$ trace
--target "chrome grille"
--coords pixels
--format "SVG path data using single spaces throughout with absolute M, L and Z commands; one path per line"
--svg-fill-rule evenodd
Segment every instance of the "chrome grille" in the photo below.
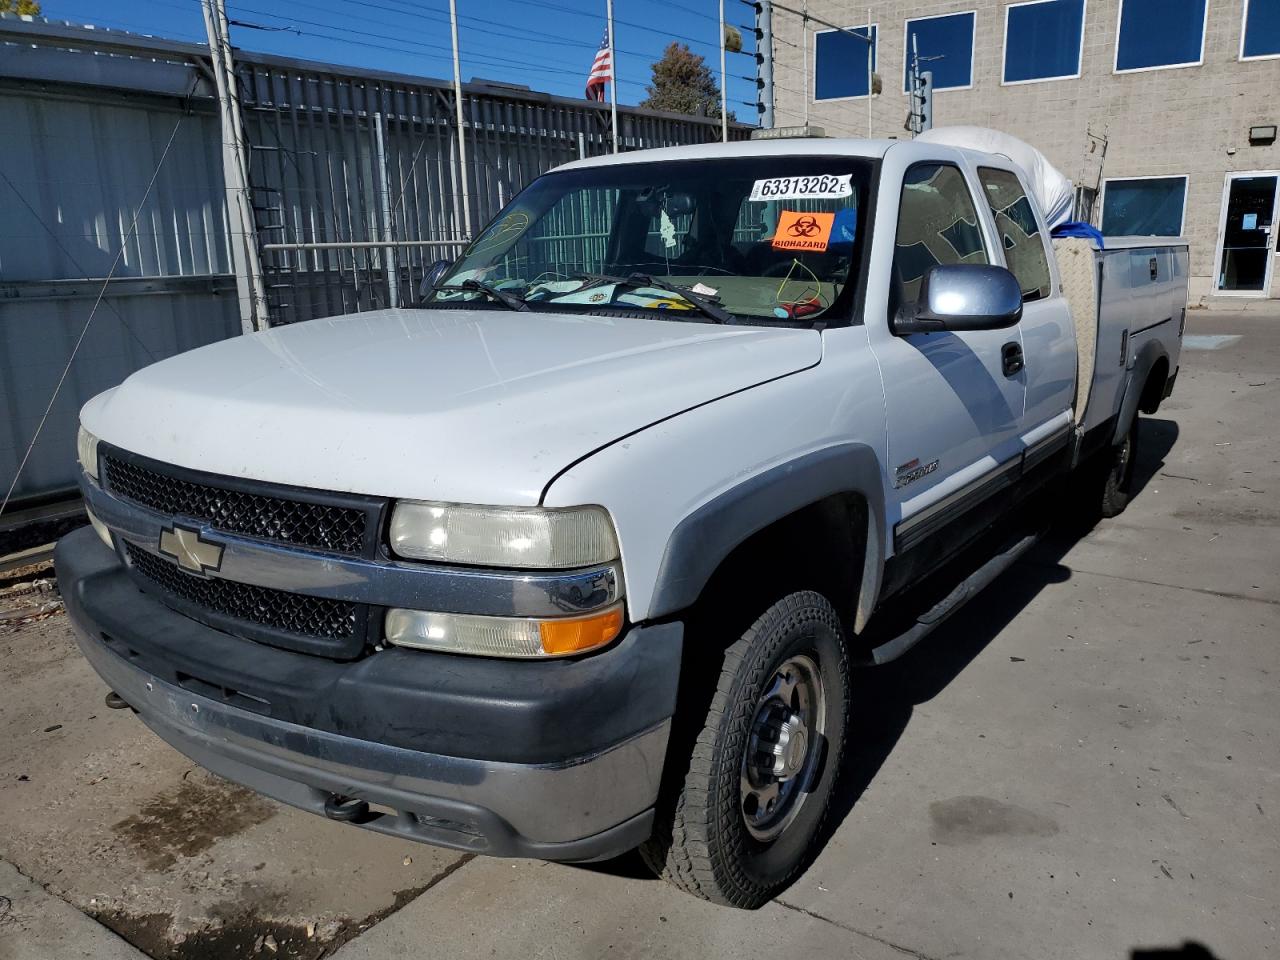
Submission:
M 361 606 L 350 602 L 310 596 L 187 573 L 171 561 L 154 555 L 126 541 L 124 547 L 130 566 L 141 578 L 182 603 L 223 618 L 298 637 L 318 639 L 340 644 L 360 638 L 363 619 Z
M 377 507 L 376 503 L 351 505 L 323 501 L 318 493 L 315 499 L 295 499 L 253 490 L 237 489 L 229 484 L 246 485 L 240 481 L 229 481 L 224 487 L 215 476 L 196 480 L 189 472 L 143 461 L 131 455 L 117 455 L 115 450 L 103 453 L 101 460 L 106 488 L 113 494 L 172 517 L 196 519 L 224 532 L 320 550 L 355 555 L 369 555 Z

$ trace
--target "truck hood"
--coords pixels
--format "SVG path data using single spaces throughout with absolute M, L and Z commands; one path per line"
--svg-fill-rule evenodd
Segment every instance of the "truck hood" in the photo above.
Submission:
M 83 426 L 106 442 L 170 463 L 215 473 L 331 490 L 397 497 L 518 505 L 535 504 L 557 472 L 603 445 L 689 408 L 816 364 L 821 357 L 821 335 L 814 331 L 531 312 L 411 309 L 381 311 L 313 321 L 222 341 L 151 365 L 85 405 Z

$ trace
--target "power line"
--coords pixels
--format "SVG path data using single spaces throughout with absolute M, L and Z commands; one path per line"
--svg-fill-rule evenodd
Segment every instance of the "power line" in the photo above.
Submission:
M 614 23 L 673 39 L 679 40 L 719 50 L 717 43 L 701 40 L 645 24 L 621 19 L 614 17 Z M 543 0 L 508 0 L 520 6 L 535 6 L 590 19 L 600 23 L 601 16 L 597 13 Z M 411 4 L 411 9 L 398 11 L 407 13 L 425 11 L 444 13 L 428 7 Z M 459 18 L 475 21 L 488 28 L 493 24 L 489 21 L 479 18 L 463 16 Z M 664 2 L 690 13 L 696 12 L 667 0 L 654 0 L 654 2 Z M 371 0 L 353 0 L 353 5 L 368 5 Z M 390 2 L 407 3 L 407 0 L 390 0 Z M 718 17 L 710 17 L 714 21 L 718 21 Z
M 615 23 L 678 40 L 718 50 L 718 44 L 689 37 L 685 35 L 675 34 L 667 30 L 625 20 L 615 18 Z M 591 13 L 545 0 L 510 0 L 524 6 L 535 6 L 573 15 L 589 17 L 594 20 L 598 19 L 598 14 Z
M 453 53 L 451 46 L 380 33 L 248 7 L 236 6 L 237 11 L 274 20 L 297 24 L 314 29 L 290 28 L 278 32 L 289 32 L 296 36 L 343 42 L 349 45 L 401 54 L 418 55 L 417 50 L 438 51 L 440 56 Z M 580 71 L 552 66 L 531 67 L 526 61 L 482 53 L 468 53 L 464 46 L 463 59 L 474 66 L 518 67 L 522 72 L 577 79 L 582 75 Z M 437 11 L 415 5 L 413 10 L 400 9 L 370 0 L 354 0 L 351 6 L 363 6 L 430 20 Z M 512 0 L 518 2 L 595 19 L 597 15 L 543 0 Z M 716 45 L 626 21 L 614 21 L 641 30 L 711 47 Z M 531 30 L 554 41 L 586 50 L 595 48 L 596 44 L 566 40 L 559 36 Z M 627 50 L 619 50 L 624 55 L 654 61 L 660 58 L 661 54 Z M 188 6 L 171 0 L 147 0 L 157 5 L 188 11 Z M 646 88 L 646 81 L 621 78 L 616 81 L 620 86 Z M 482 23 L 492 33 L 492 24 L 477 17 L 463 16 L 458 19 Z M 245 23 L 241 27 L 270 29 L 269 25 Z M 530 40 L 523 35 L 503 34 L 514 39 Z M 396 24 L 385 21 L 375 21 L 381 25 L 395 28 Z M 370 38 L 359 41 L 352 35 Z M 395 46 L 371 41 L 386 41 Z M 308 4 L 310 10 L 321 9 Z M 388 0 L 394 3 L 404 0 Z
M 483 26 L 487 35 L 497 36 L 529 42 L 578 48 L 595 52 L 598 45 L 587 41 L 566 39 L 564 36 L 531 29 L 513 32 L 495 27 L 492 22 L 479 17 L 459 14 L 458 20 Z M 357 5 L 396 14 L 433 22 L 448 23 L 450 18 L 444 12 L 421 8 L 411 10 L 367 0 L 360 0 L 355 4 L 349 4 L 342 11 L 329 7 L 321 7 L 314 3 L 301 0 L 284 0 L 310 10 L 328 10 L 335 13 L 347 13 L 352 5 Z M 660 53 L 617 48 L 617 52 L 644 58 L 659 57 Z M 403 24 L 366 18 L 364 22 L 398 28 Z
M 317 21 L 236 5 L 234 9 L 240 12 L 315 28 L 303 29 L 299 27 L 275 28 L 298 36 L 340 41 L 346 44 L 404 54 L 417 55 L 417 51 L 405 47 L 414 47 L 425 50 L 439 51 L 443 54 L 452 54 L 452 47 L 378 33 Z M 530 67 L 526 62 L 485 54 L 466 54 L 463 58 L 477 66 L 515 66 L 526 72 L 579 77 L 579 72 L 563 68 L 549 67 Z M 167 0 L 148 0 L 153 4 L 187 11 L 187 6 Z M 392 46 L 353 39 L 352 34 L 390 42 L 404 46 Z M 239 22 L 242 28 L 265 30 L 274 30 L 268 25 Z M 620 83 L 637 83 L 625 80 Z M 339 32 L 317 32 L 318 30 Z
M 672 0 L 651 0 L 654 2 L 696 16 L 718 23 L 720 17 L 687 7 Z
M 309 30 L 296 29 L 290 32 L 300 36 L 304 35 L 389 50 L 393 52 L 410 53 L 414 51 L 357 41 L 350 38 L 350 34 L 431 50 L 452 53 L 452 47 L 361 30 L 350 27 L 333 25 L 323 22 L 289 16 L 237 5 L 233 9 L 258 16 L 264 16 L 323 30 L 342 31 L 337 34 L 324 34 Z M 579 77 L 581 72 L 548 66 L 532 67 L 525 62 L 496 56 L 468 54 L 465 59 L 472 63 L 487 66 L 518 66 L 525 72 Z

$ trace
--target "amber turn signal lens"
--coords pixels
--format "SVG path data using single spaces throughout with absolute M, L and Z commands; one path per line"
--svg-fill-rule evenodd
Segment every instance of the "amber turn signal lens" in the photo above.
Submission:
M 563 655 L 589 650 L 609 643 L 620 633 L 623 623 L 623 611 L 620 605 L 588 617 L 545 620 L 539 622 L 541 644 L 545 656 Z

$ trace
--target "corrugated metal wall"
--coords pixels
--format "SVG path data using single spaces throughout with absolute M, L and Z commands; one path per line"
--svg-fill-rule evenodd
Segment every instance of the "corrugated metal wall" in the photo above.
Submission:
M 115 101 L 0 90 L 0 349 L 0 495 L 7 489 L 94 305 L 103 278 L 120 255 L 111 283 L 15 490 L 17 501 L 74 488 L 74 438 L 80 405 L 154 360 L 232 335 L 240 329 L 228 260 L 217 120 L 211 113 L 189 115 L 154 104 L 134 106 Z M 129 229 L 159 158 L 178 120 L 181 125 L 131 236 Z
M 218 122 L 204 46 L 0 14 L 0 172 L 0 250 L 0 495 L 6 490 L 121 246 L 125 252 L 14 494 L 21 500 L 57 495 L 75 486 L 74 441 L 78 409 L 87 399 L 152 361 L 232 335 L 241 329 L 229 248 Z M 395 281 L 401 303 L 411 303 L 425 264 L 457 254 L 464 236 L 452 87 L 436 81 L 237 52 L 258 233 L 273 324 L 386 306 Z M 608 106 L 485 84 L 464 86 L 472 224 L 475 231 L 533 177 L 564 161 L 609 150 Z M 622 108 L 618 124 L 624 150 L 719 139 L 719 122 Z M 393 255 L 385 248 L 306 251 L 272 249 L 272 244 L 385 241 L 389 234 L 398 245 Z M 128 229 L 174 126 L 182 121 L 131 237 Z M 734 124 L 730 135 L 743 139 L 749 129 Z M 449 241 L 449 246 L 413 246 L 423 241 Z

